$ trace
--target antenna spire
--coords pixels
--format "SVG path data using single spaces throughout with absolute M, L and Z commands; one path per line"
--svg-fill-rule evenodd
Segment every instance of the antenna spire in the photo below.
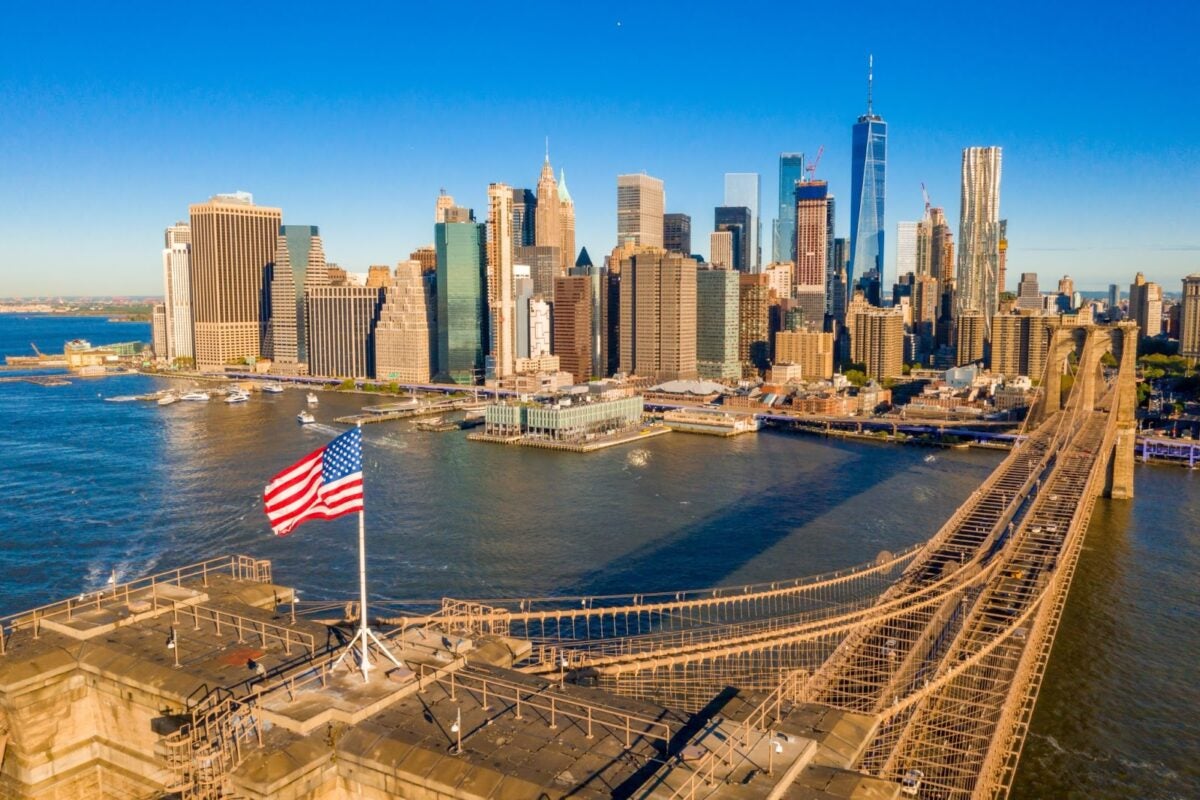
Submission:
M 873 113 L 872 91 L 873 87 L 873 54 L 869 54 L 868 69 L 868 102 L 867 115 L 871 116 Z
M 549 154 L 548 135 L 545 138 L 545 160 L 548 164 L 549 160 Z

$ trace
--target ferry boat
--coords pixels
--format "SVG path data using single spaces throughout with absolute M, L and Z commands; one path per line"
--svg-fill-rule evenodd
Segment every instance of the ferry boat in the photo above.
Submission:
M 267 383 L 262 386 L 262 391 L 266 393 L 277 394 L 282 393 L 284 390 L 283 386 L 277 383 Z
M 250 399 L 249 394 L 242 390 L 233 390 L 225 398 L 224 402 L 230 404 L 247 402 Z
M 180 397 L 181 400 L 190 401 L 197 401 L 201 402 L 210 400 L 210 396 L 207 392 L 201 391 L 189 391 Z
M 318 395 L 312 392 L 307 393 L 307 404 L 310 406 L 315 406 L 319 404 L 319 400 Z
M 168 392 L 157 398 L 157 404 L 161 406 L 169 405 L 177 402 L 180 398 L 172 392 Z
M 315 422 L 315 418 L 310 412 L 303 410 L 296 415 L 298 423 L 302 425 L 310 424 Z

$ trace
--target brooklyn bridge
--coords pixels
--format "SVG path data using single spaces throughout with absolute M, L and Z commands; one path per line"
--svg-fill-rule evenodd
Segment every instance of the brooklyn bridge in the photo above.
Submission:
M 1095 500 L 1133 497 L 1136 327 L 1123 325 L 1053 328 L 1039 398 L 1010 453 L 928 541 L 847 570 L 762 584 L 608 596 L 444 600 L 436 608 L 386 601 L 371 608 L 372 620 L 396 663 L 376 652 L 380 675 L 363 684 L 344 655 L 353 606 L 326 620 L 318 609 L 297 615 L 292 592 L 272 582 L 269 564 L 244 557 L 223 559 L 115 588 L 104 596 L 67 601 L 0 620 L 0 786 L 14 796 L 51 796 L 55 762 L 76 751 L 64 729 L 71 712 L 48 696 L 57 675 L 111 718 L 72 765 L 92 764 L 99 784 L 124 788 L 96 796 L 288 797 L 997 798 L 1008 797 Z M 118 744 L 120 729 L 148 744 L 149 754 Z M 227 663 L 252 665 L 231 679 Z M 172 655 L 153 645 L 170 636 Z M 56 727 L 41 717 L 57 707 Z M 235 644 L 250 656 L 227 656 Z

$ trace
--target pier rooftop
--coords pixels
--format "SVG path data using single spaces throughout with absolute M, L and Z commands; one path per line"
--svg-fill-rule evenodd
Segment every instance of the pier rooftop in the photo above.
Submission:
M 873 718 L 811 705 L 782 706 L 778 697 L 726 690 L 695 714 L 512 670 L 530 643 L 439 628 L 434 615 L 416 626 L 384 632 L 383 641 L 403 667 L 379 656 L 365 683 L 353 657 L 338 661 L 356 624 L 323 622 L 292 615 L 293 590 L 274 583 L 266 562 L 236 555 L 117 585 L 0 619 L 0 798 L 97 797 L 400 798 L 674 798 L 894 798 L 899 786 L 846 770 L 875 727 Z

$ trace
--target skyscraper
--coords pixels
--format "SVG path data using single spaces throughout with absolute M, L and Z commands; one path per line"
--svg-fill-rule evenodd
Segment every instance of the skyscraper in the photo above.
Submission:
M 1042 380 L 1048 341 L 1048 322 L 1052 317 L 1030 312 L 1013 314 L 999 314 L 993 317 L 989 369 L 994 373 L 1008 377 L 1024 375 L 1038 381 Z
M 753 216 L 750 208 L 743 206 L 721 206 L 714 209 L 714 229 L 719 232 L 726 231 L 733 233 L 733 261 L 732 268 L 741 272 L 754 272 L 752 242 Z
M 1018 286 L 1018 293 L 1016 304 L 1017 309 L 1036 310 L 1042 309 L 1042 302 L 1039 290 L 1037 273 L 1022 273 Z
M 437 259 L 437 253 L 435 245 L 425 245 L 418 248 L 411 252 L 409 258 L 419 262 L 423 273 L 431 274 L 436 273 Z
M 709 262 L 719 268 L 734 271 L 735 258 L 734 251 L 735 232 L 726 231 L 716 231 L 710 234 L 710 251 Z
M 446 192 L 445 189 L 440 189 L 435 205 L 435 223 L 447 221 L 447 212 L 451 209 L 455 208 L 455 203 L 453 197 Z
M 529 265 L 514 264 L 514 294 L 516 306 L 516 358 L 530 358 L 530 329 L 529 304 L 534 296 L 532 279 Z
M 489 208 L 487 227 L 487 271 L 491 353 L 495 378 L 503 379 L 513 374 L 516 354 L 516 318 L 514 296 L 512 229 L 512 189 L 503 183 L 491 183 L 488 188 Z
M 987 320 L 982 312 L 972 309 L 961 311 L 956 320 L 956 351 L 957 365 L 961 366 L 983 361 L 985 353 L 985 340 L 988 336 L 987 329 Z
M 438 375 L 441 380 L 461 384 L 473 384 L 483 376 L 485 355 L 488 351 L 488 325 L 486 259 L 486 226 L 475 222 L 446 222 L 435 225 L 435 238 L 438 257 L 437 282 Z
M 827 194 L 826 264 L 825 281 L 825 314 L 832 314 L 832 296 L 833 284 L 836 279 L 838 265 L 835 259 L 835 234 L 836 202 L 833 194 Z
M 630 240 L 635 244 L 653 247 L 663 247 L 665 197 L 662 180 L 643 174 L 626 174 L 617 176 L 617 204 L 618 246 Z
M 369 265 L 365 285 L 370 288 L 385 288 L 391 283 L 392 277 L 391 269 L 385 265 Z
M 1200 358 L 1200 272 L 1186 276 L 1182 281 L 1182 307 L 1180 325 L 1180 354 L 1193 366 Z
M 696 350 L 698 377 L 716 380 L 737 380 L 742 376 L 738 357 L 740 292 L 739 287 L 739 273 L 729 269 L 700 269 L 697 273 Z
M 793 364 L 801 367 L 801 376 L 803 380 L 830 380 L 833 374 L 833 354 L 834 346 L 832 333 L 815 331 L 797 331 L 783 330 L 774 334 L 775 350 L 774 364 Z
M 851 344 L 851 361 L 864 365 L 866 375 L 877 380 L 902 374 L 903 368 L 903 313 L 900 308 L 882 309 L 867 303 L 861 292 L 856 292 L 846 311 L 846 325 L 849 332 Z
M 620 371 L 657 381 L 697 378 L 696 351 L 697 262 L 689 257 L 656 248 L 642 250 L 620 261 Z
M 512 223 L 514 255 L 517 248 L 536 245 L 536 220 L 537 198 L 533 191 L 523 188 L 512 188 L 512 197 L 513 219 Z
M 744 274 L 739 275 L 739 304 L 738 321 L 739 325 L 738 354 L 743 378 L 755 378 L 768 366 L 770 342 L 770 281 L 766 274 Z
M 275 249 L 273 274 L 270 287 L 271 303 L 270 336 L 271 356 L 280 371 L 305 375 L 308 371 L 309 351 L 308 321 L 306 317 L 305 294 L 311 287 L 328 285 L 327 266 L 318 227 L 305 225 L 284 225 L 279 228 Z
M 162 253 L 164 273 L 164 350 L 161 354 L 157 350 L 155 355 L 173 362 L 179 358 L 194 359 L 194 342 L 191 297 L 191 243 L 190 227 L 185 221 L 166 228 L 164 239 L 165 247 Z
M 571 274 L 584 276 L 588 278 L 591 288 L 592 353 L 591 358 L 593 374 L 606 378 L 607 358 L 603 346 L 606 317 L 607 270 L 601 266 L 594 265 L 585 247 L 580 250 Z
M 998 257 L 997 278 L 998 292 L 1003 294 L 1006 290 L 1006 267 L 1008 243 L 1007 238 L 1007 219 L 1001 219 L 998 224 Z
M 1162 288 L 1156 283 L 1146 281 L 1143 273 L 1138 272 L 1129 290 L 1129 314 L 1135 320 L 1142 338 L 1152 338 L 1158 336 L 1162 329 Z
M 948 287 L 953 285 L 956 278 L 953 234 L 949 226 L 943 209 L 939 207 L 930 208 L 931 243 L 930 254 L 931 274 L 936 278 L 944 291 Z
M 794 263 L 795 229 L 795 215 L 796 211 L 794 195 L 796 183 L 803 177 L 804 167 L 804 157 L 802 153 L 781 153 L 779 157 L 779 176 L 777 217 L 775 221 L 772 251 L 772 261 L 776 263 L 790 261 Z
M 801 181 L 795 187 L 796 217 L 796 259 L 792 293 L 803 313 L 805 327 L 810 330 L 822 330 L 826 305 L 826 273 L 828 261 L 828 184 L 824 181 Z
M 592 362 L 592 302 L 590 277 L 583 275 L 571 275 L 555 278 L 555 299 L 552 310 L 553 320 L 553 354 L 559 356 L 561 369 L 571 374 L 576 383 L 586 382 L 594 373 Z
M 551 353 L 552 341 L 552 326 L 551 305 L 542 295 L 536 295 L 529 301 L 529 339 L 530 357 L 534 358 Z
M 887 126 L 883 119 L 873 111 L 873 56 L 869 61 L 867 110 L 853 127 L 852 146 L 850 259 L 848 278 L 851 285 L 859 278 L 871 270 L 877 271 L 883 284 L 884 262 L 884 217 Z
M 918 228 L 921 223 L 909 221 L 897 222 L 896 259 L 897 280 L 908 273 L 918 274 Z
M 518 248 L 515 262 L 530 266 L 530 274 L 533 284 L 533 294 L 553 299 L 554 279 L 558 276 L 558 272 L 561 261 L 561 249 L 556 246 L 535 246 Z
M 382 305 L 384 289 L 357 286 L 310 286 L 305 295 L 306 316 L 309 326 L 308 334 L 309 340 L 308 365 L 311 374 L 326 377 L 349 378 L 375 378 L 375 328 Z
M 990 320 L 998 309 L 1000 220 L 999 212 L 1002 157 L 1000 147 L 968 147 L 963 150 L 959 254 L 956 286 L 958 311 L 976 310 L 983 314 L 985 338 L 990 328 Z
M 664 248 L 671 252 L 675 252 L 685 255 L 691 255 L 691 219 L 689 215 L 681 213 L 669 213 L 664 215 Z
M 747 256 L 742 271 L 759 272 L 762 263 L 761 256 L 761 185 L 759 173 L 725 173 L 724 202 L 725 207 L 746 207 L 751 214 L 747 228 Z
M 189 206 L 192 241 L 191 262 L 191 298 L 194 323 L 195 364 L 202 370 L 222 370 L 227 364 L 255 358 L 261 353 L 267 318 L 267 297 L 264 291 L 265 275 L 273 259 L 282 213 L 280 208 L 255 206 L 249 192 L 215 196 L 205 203 Z
M 559 215 L 559 224 L 561 241 L 560 248 L 561 270 L 560 275 L 565 275 L 572 266 L 575 255 L 575 211 L 573 201 L 567 188 L 565 177 L 565 170 L 560 170 L 560 180 L 558 186 L 557 195 Z
M 422 273 L 420 262 L 409 260 L 397 264 L 394 281 L 385 290 L 385 298 L 375 333 L 375 372 L 378 379 L 408 383 L 429 383 L 436 372 L 437 329 L 436 320 L 436 297 L 433 276 Z
M 152 340 L 151 347 L 156 359 L 166 359 L 168 351 L 167 314 L 166 304 L 153 304 L 151 317 L 152 329 L 151 336 Z
M 556 181 L 547 151 L 538 181 L 536 191 L 537 197 L 535 237 L 537 246 L 549 246 L 559 248 L 561 257 L 562 238 L 561 223 L 561 212 Z

